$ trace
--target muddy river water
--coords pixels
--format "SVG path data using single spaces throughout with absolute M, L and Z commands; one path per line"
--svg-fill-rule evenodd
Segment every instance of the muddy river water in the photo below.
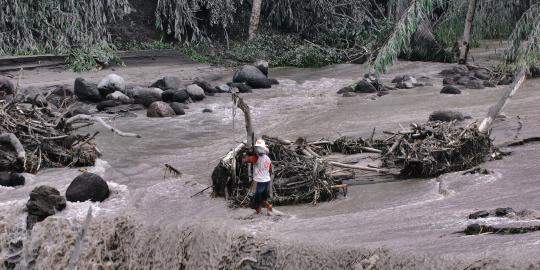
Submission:
M 50 185 L 64 192 L 72 179 L 80 173 L 77 169 L 44 169 L 21 188 L 0 188 L 0 239 L 4 242 L 19 238 L 23 240 L 21 269 L 64 269 L 71 253 L 72 245 L 89 206 L 93 206 L 93 219 L 81 252 L 80 269 L 410 269 L 540 269 L 540 233 L 467 236 L 459 232 L 474 221 L 466 219 L 469 213 L 479 210 L 507 207 L 530 210 L 530 219 L 489 218 L 480 222 L 501 226 L 510 224 L 539 225 L 540 220 L 534 220 L 540 208 L 540 143 L 511 148 L 512 155 L 483 165 L 494 172 L 488 175 L 465 175 L 453 173 L 434 178 L 350 186 L 347 197 L 316 205 L 277 207 L 287 215 L 277 217 L 251 216 L 251 209 L 230 209 L 222 198 L 210 198 L 210 192 L 191 198 L 190 196 L 209 185 L 212 170 L 222 156 L 245 138 L 243 117 L 238 110 L 234 117 L 230 95 L 221 94 L 190 105 L 184 117 L 149 119 L 140 111 L 137 117 L 108 119 L 110 123 L 121 130 L 141 134 L 141 139 L 113 136 L 100 127 L 90 127 L 83 131 L 102 131 L 96 140 L 103 155 L 90 171 L 103 175 L 112 190 L 112 196 L 103 203 L 69 203 L 66 209 L 36 226 L 31 235 L 19 229 L 24 226 L 25 214 L 22 210 L 31 190 L 40 185 Z M 277 68 L 269 72 L 281 82 L 278 86 L 243 96 L 251 108 L 256 133 L 293 139 L 303 136 L 311 140 L 349 135 L 369 136 L 372 131 L 395 130 L 412 122 L 425 122 L 432 111 L 439 109 L 459 110 L 475 119 L 481 119 L 504 91 L 503 87 L 463 91 L 463 95 L 441 95 L 442 79 L 436 74 L 449 64 L 400 62 L 381 78 L 387 83 L 398 73 L 429 77 L 434 86 L 392 91 L 388 96 L 373 98 L 369 94 L 346 98 L 335 94 L 338 89 L 357 80 L 365 73 L 363 65 L 340 65 L 318 69 Z M 495 122 L 492 136 L 496 145 L 538 135 L 540 131 L 540 81 L 528 80 L 505 110 L 506 119 Z M 194 64 L 175 65 L 168 62 L 165 66 L 157 64 L 128 66 L 114 71 L 133 83 L 148 84 L 163 75 L 176 75 L 188 81 L 195 77 L 205 77 L 215 84 L 230 80 L 233 70 Z M 75 74 L 52 71 L 33 71 L 25 75 L 23 83 L 29 85 L 72 83 Z M 184 174 L 178 178 L 165 174 L 164 163 L 172 164 Z M 81 75 L 96 80 L 111 71 Z M 0 255 L 7 256 L 11 251 L 2 245 Z M 214 113 L 202 113 L 203 108 L 211 108 Z

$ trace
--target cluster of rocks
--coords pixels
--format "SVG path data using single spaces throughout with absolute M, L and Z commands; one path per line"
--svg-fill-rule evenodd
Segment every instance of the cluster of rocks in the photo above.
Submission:
M 486 218 L 490 216 L 503 217 L 507 216 L 511 214 L 516 213 L 515 212 L 512 208 L 508 207 L 504 208 L 498 208 L 492 211 L 489 211 L 483 210 L 472 213 L 468 216 L 469 219 L 473 219 Z
M 428 121 L 439 121 L 441 122 L 462 121 L 466 119 L 471 119 L 472 117 L 464 115 L 464 114 L 458 111 L 448 110 L 439 110 L 431 113 L 429 117 Z
M 486 68 L 468 65 L 460 65 L 447 69 L 443 70 L 439 73 L 444 77 L 443 82 L 443 87 L 440 94 L 461 94 L 461 88 L 468 89 L 483 89 L 487 87 L 495 87 L 498 85 L 505 85 L 510 84 L 513 80 L 513 76 L 505 76 L 501 78 L 490 70 Z
M 15 173 L 11 172 L 1 171 L 0 174 L 0 186 L 15 187 L 24 185 L 26 181 L 24 175 L 19 173 Z
M 116 113 L 132 111 L 147 108 L 147 117 L 169 117 L 179 115 L 184 115 L 189 103 L 202 101 L 208 96 L 212 96 L 218 93 L 229 93 L 236 90 L 241 93 L 251 93 L 252 89 L 269 88 L 279 82 L 274 79 L 268 78 L 268 61 L 259 61 L 252 65 L 242 66 L 234 75 L 232 82 L 214 87 L 206 81 L 197 79 L 186 86 L 177 76 L 166 76 L 152 83 L 149 87 L 141 86 L 128 86 L 122 77 L 112 73 L 106 77 L 98 84 L 79 78 L 75 79 L 74 93 L 79 100 L 84 102 L 97 103 L 96 107 L 98 111 L 109 113 Z
M 392 81 L 395 85 L 395 87 L 385 85 L 373 74 L 365 74 L 364 78 L 353 84 L 340 89 L 337 93 L 345 97 L 352 97 L 358 94 L 363 93 L 370 93 L 375 94 L 378 96 L 383 96 L 389 94 L 389 90 L 406 89 L 411 89 L 417 87 L 421 87 L 426 86 L 431 84 L 426 81 L 430 79 L 426 77 L 422 77 L 423 82 L 419 82 L 416 78 L 410 75 L 400 75 L 395 77 Z
M 106 182 L 98 175 L 91 173 L 83 173 L 75 178 L 67 189 L 64 197 L 56 188 L 48 186 L 39 186 L 33 189 L 30 194 L 30 198 L 26 204 L 26 208 L 28 213 L 27 220 L 27 229 L 31 230 L 35 223 L 43 221 L 46 218 L 53 215 L 66 208 L 66 200 L 72 202 L 80 202 L 84 201 L 101 202 L 108 198 L 110 194 L 109 188 Z

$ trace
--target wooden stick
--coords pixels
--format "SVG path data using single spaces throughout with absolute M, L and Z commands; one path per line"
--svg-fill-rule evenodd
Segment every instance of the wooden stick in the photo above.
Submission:
M 89 115 L 80 114 L 75 116 L 74 116 L 66 120 L 66 125 L 70 125 L 75 122 L 83 120 L 97 122 L 110 131 L 123 137 L 134 137 L 141 138 L 141 136 L 137 134 L 133 133 L 127 133 L 119 130 L 111 126 L 105 122 L 102 118 L 98 117 L 91 116 Z
M 364 166 L 350 165 L 347 164 L 331 161 L 327 163 L 330 165 L 332 165 L 338 167 L 353 169 L 358 170 L 370 171 L 379 173 L 384 174 L 388 173 L 386 172 L 388 171 L 380 169 L 365 167 Z
M 77 268 L 77 264 L 79 259 L 82 241 L 88 229 L 92 215 L 92 206 L 90 206 L 88 210 L 87 215 L 80 232 L 76 238 L 75 247 L 72 254 L 71 255 L 68 262 L 67 269 L 71 270 L 75 270 Z
M 394 143 L 387 153 L 385 154 L 388 155 L 394 152 L 397 148 L 403 139 L 404 138 L 402 134 Z
M 251 147 L 254 143 L 252 137 L 254 133 L 252 125 L 251 116 L 249 107 L 237 93 L 232 93 L 232 98 L 235 105 L 243 111 L 245 119 L 245 123 L 247 136 L 247 145 Z
M 361 147 L 359 148 L 365 152 L 378 153 L 382 153 L 383 151 L 381 150 L 369 147 Z
M 526 77 L 526 69 L 522 68 L 518 74 L 510 89 L 506 92 L 504 94 L 498 102 L 498 103 L 491 107 L 486 117 L 479 126 L 478 130 L 482 133 L 486 134 L 489 130 L 495 118 L 502 110 L 508 102 L 511 97 L 515 94 L 525 81 Z

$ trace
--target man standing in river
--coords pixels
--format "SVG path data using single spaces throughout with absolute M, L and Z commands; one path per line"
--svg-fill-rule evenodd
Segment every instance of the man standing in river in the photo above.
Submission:
M 267 208 L 269 216 L 272 212 L 272 205 L 266 200 L 268 200 L 271 188 L 271 182 L 272 164 L 270 159 L 267 154 L 269 151 L 264 140 L 260 139 L 256 141 L 254 148 L 254 153 L 247 156 L 244 160 L 245 162 L 253 164 L 253 179 L 251 192 L 254 192 L 254 203 L 253 207 L 256 211 L 257 214 L 261 213 L 261 207 L 263 206 Z

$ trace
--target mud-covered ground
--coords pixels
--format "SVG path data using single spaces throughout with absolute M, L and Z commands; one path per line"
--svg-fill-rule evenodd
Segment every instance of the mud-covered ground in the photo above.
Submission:
M 514 218 L 489 218 L 480 222 L 500 226 L 539 225 L 540 197 L 539 143 L 511 148 L 512 156 L 482 165 L 494 172 L 488 175 L 464 175 L 455 172 L 435 178 L 368 184 L 358 175 L 359 185 L 350 186 L 347 198 L 317 205 L 278 207 L 286 215 L 277 217 L 253 216 L 250 209 L 229 209 L 222 198 L 210 198 L 209 193 L 191 198 L 192 194 L 209 185 L 212 169 L 225 153 L 244 139 L 243 117 L 238 111 L 234 118 L 230 96 L 222 94 L 191 105 L 185 116 L 149 120 L 142 111 L 134 118 L 117 118 L 109 121 L 117 128 L 142 135 L 141 139 L 116 137 L 97 127 L 89 127 L 88 131 L 101 130 L 98 143 L 104 155 L 92 171 L 104 176 L 111 186 L 112 196 L 103 203 L 69 203 L 65 210 L 35 227 L 31 237 L 15 230 L 24 223 L 23 206 L 32 188 L 45 183 L 63 192 L 79 172 L 75 169 L 43 170 L 22 188 L 0 188 L 0 240 L 5 241 L 17 236 L 24 239 L 26 267 L 62 269 L 69 257 L 74 237 L 90 204 L 95 209 L 91 229 L 82 250 L 81 266 L 105 265 L 108 257 L 134 269 L 145 268 L 243 268 L 256 265 L 261 269 L 349 269 L 355 267 L 390 269 L 463 269 L 472 265 L 477 269 L 540 268 L 540 232 L 517 235 L 493 235 L 465 236 L 461 231 L 474 221 L 466 219 L 470 212 L 506 207 L 531 210 L 525 215 Z M 293 139 L 302 135 L 311 140 L 349 135 L 369 136 L 372 130 L 398 130 L 412 122 L 425 122 L 432 111 L 440 109 L 458 110 L 480 120 L 506 89 L 502 87 L 463 91 L 462 95 L 441 95 L 442 79 L 438 73 L 449 64 L 414 62 L 399 62 L 381 78 L 388 84 L 395 75 L 429 76 L 433 85 L 407 90 L 391 91 L 390 95 L 374 98 L 368 94 L 347 98 L 336 95 L 337 90 L 359 79 L 365 72 L 365 67 L 357 65 L 340 65 L 318 69 L 277 68 L 270 71 L 272 77 L 279 79 L 280 86 L 243 95 L 251 106 L 256 133 Z M 216 84 L 230 80 L 234 70 L 192 63 L 184 58 L 158 59 L 130 63 L 113 71 L 134 84 L 148 85 L 164 75 L 178 76 L 188 83 L 198 76 Z M 540 80 L 528 80 L 505 110 L 506 119 L 496 121 L 492 134 L 496 145 L 539 135 L 540 129 L 539 90 Z M 81 75 L 59 70 L 42 69 L 25 72 L 22 81 L 24 87 L 70 84 L 77 75 L 96 81 L 112 71 L 108 70 Z M 164 175 L 164 163 L 168 163 L 184 172 L 180 179 Z M 473 54 L 480 62 L 493 61 L 484 50 Z M 104 245 L 102 239 L 115 242 L 117 249 Z M 211 108 L 214 113 L 202 113 L 203 108 Z M 10 253 L 3 247 L 0 254 Z M 134 227 L 125 224 L 143 224 Z

